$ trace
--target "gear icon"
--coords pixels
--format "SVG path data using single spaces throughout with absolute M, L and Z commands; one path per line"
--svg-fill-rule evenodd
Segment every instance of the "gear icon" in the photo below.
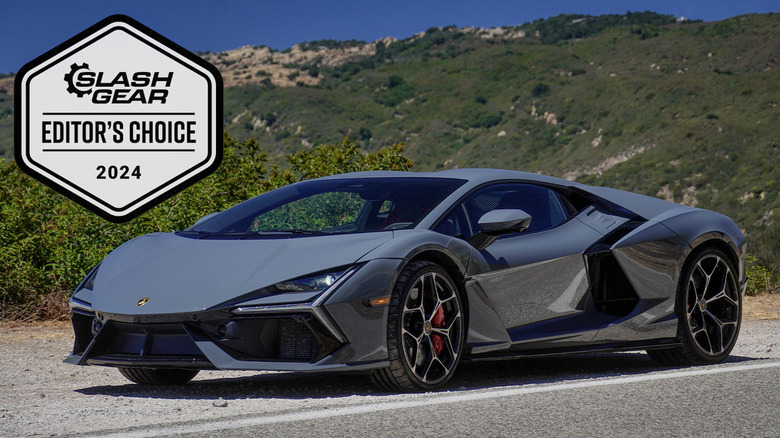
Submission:
M 88 63 L 83 63 L 80 65 L 73 63 L 71 66 L 71 71 L 64 75 L 64 79 L 68 84 L 67 92 L 74 94 L 81 99 L 85 94 L 89 94 L 93 91 L 91 88 L 86 90 L 79 90 L 74 83 L 74 74 L 79 70 L 88 70 L 89 68 Z

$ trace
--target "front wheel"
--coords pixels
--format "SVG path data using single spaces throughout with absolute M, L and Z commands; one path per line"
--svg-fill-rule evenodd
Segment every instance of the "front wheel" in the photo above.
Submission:
M 392 293 L 389 310 L 387 330 L 390 366 L 373 372 L 373 380 L 389 391 L 421 391 L 439 389 L 452 377 L 461 356 L 464 342 L 464 318 L 461 301 L 453 281 L 447 272 L 435 263 L 418 261 L 407 265 L 399 276 Z
M 119 368 L 120 373 L 126 378 L 135 383 L 146 385 L 181 385 L 187 383 L 199 373 L 199 370 L 177 369 L 162 369 L 140 368 Z
M 730 353 L 736 343 L 741 323 L 741 310 L 742 298 L 737 282 L 736 268 L 723 251 L 715 248 L 707 248 L 692 255 L 694 262 L 687 268 L 679 287 L 676 305 L 676 312 L 678 319 L 678 332 L 677 337 L 681 345 L 672 349 L 648 350 L 648 354 L 655 360 L 665 365 L 681 365 L 712 364 L 722 362 Z

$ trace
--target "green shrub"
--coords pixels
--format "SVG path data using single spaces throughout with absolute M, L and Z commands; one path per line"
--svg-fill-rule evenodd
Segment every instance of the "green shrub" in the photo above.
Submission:
M 750 255 L 746 255 L 745 260 L 747 280 L 748 280 L 745 294 L 750 296 L 765 293 L 778 293 L 778 285 L 776 277 L 769 269 L 759 263 L 757 258 Z
M 403 77 L 396 75 L 390 75 L 385 84 L 388 90 L 379 97 L 378 102 L 389 107 L 393 107 L 408 99 L 413 97 L 415 92 L 414 87 L 410 84 L 404 81 Z
M 413 163 L 403 155 L 404 145 L 399 143 L 374 153 L 362 153 L 356 143 L 348 138 L 338 143 L 318 146 L 312 151 L 303 151 L 287 156 L 288 169 L 279 170 L 278 166 L 267 167 L 268 159 L 254 139 L 240 142 L 225 134 L 222 164 L 217 171 L 129 222 L 122 224 L 109 223 L 21 172 L 14 161 L 0 160 L 0 252 L 0 316 L 21 319 L 61 316 L 64 300 L 81 279 L 114 248 L 133 237 L 159 231 L 171 231 L 188 227 L 205 214 L 222 210 L 266 191 L 295 181 L 357 170 L 408 170 Z
M 597 34 L 610 27 L 617 26 L 637 26 L 631 30 L 644 39 L 659 35 L 659 30 L 654 27 L 675 23 L 676 19 L 673 15 L 664 15 L 653 12 L 629 12 L 624 15 L 612 14 L 597 16 L 574 14 L 563 14 L 545 19 L 541 19 L 521 26 L 530 34 L 538 33 L 540 40 L 544 43 L 550 44 L 576 38 L 583 38 Z
M 489 128 L 499 124 L 501 122 L 503 115 L 503 111 L 498 113 L 483 113 L 478 116 L 471 124 L 472 127 L 479 128 Z
M 538 83 L 533 87 L 532 92 L 532 96 L 536 97 L 540 97 L 544 95 L 549 93 L 550 89 L 549 85 L 542 83 Z
M 387 88 L 391 89 L 401 85 L 405 83 L 402 77 L 397 75 L 390 75 L 386 82 L 386 84 Z

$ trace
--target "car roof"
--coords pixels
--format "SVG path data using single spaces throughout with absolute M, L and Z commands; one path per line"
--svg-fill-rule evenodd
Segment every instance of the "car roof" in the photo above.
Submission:
M 466 168 L 464 169 L 452 169 L 435 172 L 389 171 L 363 171 L 329 176 L 320 179 L 369 178 L 450 178 L 467 181 L 463 185 L 434 207 L 421 221 L 415 228 L 422 229 L 428 229 L 466 193 L 477 187 L 491 182 L 512 181 L 524 181 L 568 187 L 577 187 L 586 188 L 582 184 L 559 178 L 533 173 L 518 171 L 498 169 Z
M 433 209 L 429 215 L 418 224 L 418 228 L 427 228 L 433 224 L 433 220 L 442 214 L 456 201 L 472 189 L 487 183 L 506 181 L 524 181 L 566 187 L 577 188 L 627 209 L 646 218 L 652 218 L 676 208 L 691 209 L 674 203 L 656 198 L 616 189 L 594 186 L 590 186 L 564 179 L 535 173 L 511 170 L 497 169 L 465 168 L 463 169 L 452 169 L 435 172 L 385 171 L 365 171 L 331 176 L 325 178 L 355 178 L 376 177 L 399 178 L 403 177 L 432 178 L 451 178 L 464 180 L 468 182 L 460 187 Z
M 380 177 L 395 178 L 406 177 L 429 178 L 453 178 L 466 180 L 470 182 L 469 186 L 481 184 L 486 182 L 504 180 L 523 180 L 565 186 L 577 186 L 581 187 L 584 185 L 569 180 L 540 174 L 520 171 L 499 169 L 466 168 L 462 169 L 452 169 L 434 172 L 394 171 L 368 171 L 348 173 L 323 177 L 325 179 Z

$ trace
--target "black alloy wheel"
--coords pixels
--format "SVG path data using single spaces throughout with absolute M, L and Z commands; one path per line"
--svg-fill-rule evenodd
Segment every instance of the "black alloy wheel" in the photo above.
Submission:
M 681 345 L 672 349 L 649 350 L 648 354 L 655 360 L 666 365 L 687 365 L 719 363 L 726 359 L 735 345 L 741 325 L 742 296 L 737 283 L 738 273 L 734 265 L 723 251 L 716 248 L 705 248 L 694 253 L 691 259 L 695 261 L 689 265 L 680 284 L 677 297 L 676 310 L 678 321 L 678 332 L 677 337 Z
M 390 358 L 390 367 L 374 371 L 373 378 L 382 387 L 391 391 L 424 391 L 439 389 L 451 378 L 461 357 L 465 334 L 465 321 L 460 297 L 452 279 L 448 273 L 437 264 L 423 261 L 409 263 L 398 277 L 391 299 L 388 320 L 388 350 Z

